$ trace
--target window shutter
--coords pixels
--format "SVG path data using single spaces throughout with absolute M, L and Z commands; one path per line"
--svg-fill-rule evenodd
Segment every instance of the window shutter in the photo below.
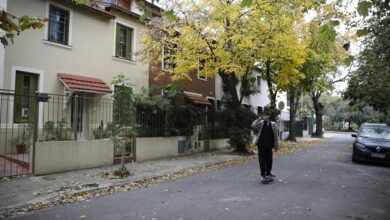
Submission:
M 34 122 L 36 114 L 36 93 L 38 89 L 38 75 L 30 75 L 30 89 L 29 93 L 30 97 L 29 98 L 29 122 L 32 123 Z
M 120 56 L 120 26 L 118 23 L 115 28 L 116 28 L 116 32 L 115 47 L 116 47 L 115 50 L 115 56 L 118 57 Z
M 23 95 L 22 97 L 23 84 L 24 74 L 19 72 L 17 72 L 16 75 L 15 88 L 14 107 L 14 123 L 18 123 L 22 122 L 22 103 Z
M 128 60 L 132 60 L 132 51 L 133 47 L 132 49 L 133 35 L 133 29 L 129 28 L 127 28 L 126 31 L 126 59 Z
M 65 20 L 64 26 L 65 24 L 64 30 L 65 28 L 64 33 L 64 43 L 65 45 L 69 45 L 69 34 L 70 36 L 69 28 L 69 24 L 70 24 L 69 20 L 70 15 L 69 11 L 66 11 L 64 20 Z

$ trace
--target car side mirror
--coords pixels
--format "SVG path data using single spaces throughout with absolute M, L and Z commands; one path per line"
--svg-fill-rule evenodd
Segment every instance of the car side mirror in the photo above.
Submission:
M 351 134 L 351 136 L 357 138 L 357 134 Z

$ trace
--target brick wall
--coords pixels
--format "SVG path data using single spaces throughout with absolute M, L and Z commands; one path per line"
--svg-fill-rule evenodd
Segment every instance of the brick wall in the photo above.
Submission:
M 130 10 L 130 0 L 117 0 L 117 5 L 128 10 Z
M 188 80 L 176 82 L 172 82 L 169 74 L 165 74 L 164 76 L 160 76 L 158 80 L 154 79 L 161 73 L 161 65 L 156 66 L 150 66 L 149 71 L 149 87 L 153 90 L 153 94 L 157 95 L 161 95 L 161 89 L 165 87 L 166 85 L 171 84 L 175 85 L 177 88 L 181 88 L 188 92 L 197 93 L 201 94 L 205 97 L 215 97 L 215 78 L 208 78 L 205 80 L 198 79 L 197 71 L 191 72 L 189 77 L 193 80 L 191 81 Z

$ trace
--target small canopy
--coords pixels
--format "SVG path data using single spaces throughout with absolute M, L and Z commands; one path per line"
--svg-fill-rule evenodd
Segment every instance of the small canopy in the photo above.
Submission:
M 112 93 L 112 91 L 110 88 L 102 79 L 77 75 L 64 73 L 58 73 L 58 77 L 59 79 L 67 89 L 71 91 L 75 91 L 91 93 L 100 93 L 98 94 L 107 93 Z
M 187 93 L 185 93 L 185 95 L 187 99 L 188 100 L 194 104 L 199 105 L 212 105 L 207 99 L 200 95 L 193 94 Z

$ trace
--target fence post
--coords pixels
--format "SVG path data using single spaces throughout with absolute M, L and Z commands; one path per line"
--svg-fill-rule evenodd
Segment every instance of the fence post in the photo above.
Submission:
M 74 140 L 77 141 L 77 137 L 78 123 L 78 95 L 76 95 L 72 98 L 74 98 L 73 113 L 74 111 L 73 118 L 74 125 L 73 129 L 74 135 Z
M 31 164 L 32 162 L 32 174 L 35 174 L 35 157 L 36 147 L 36 143 L 38 140 L 39 116 L 39 100 L 38 98 L 39 92 L 36 92 L 35 95 L 35 116 L 33 132 L 33 148 L 31 157 L 32 159 Z

